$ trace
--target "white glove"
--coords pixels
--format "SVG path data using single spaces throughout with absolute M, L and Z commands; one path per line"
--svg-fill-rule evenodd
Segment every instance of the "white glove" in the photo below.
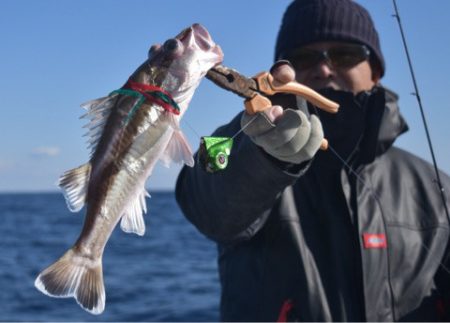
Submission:
M 244 112 L 241 119 L 241 126 L 243 130 L 251 139 L 255 144 L 259 146 L 270 155 L 282 161 L 299 164 L 312 158 L 319 149 L 324 136 L 321 123 L 315 115 L 311 115 L 310 119 L 300 110 L 288 109 L 284 110 L 279 106 L 273 106 L 260 113 L 254 115 L 250 115 Z

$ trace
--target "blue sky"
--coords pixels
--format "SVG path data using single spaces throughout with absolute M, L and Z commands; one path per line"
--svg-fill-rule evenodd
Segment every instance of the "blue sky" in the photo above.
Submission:
M 86 162 L 89 156 L 84 137 L 81 103 L 105 95 L 121 86 L 132 72 L 145 60 L 150 44 L 163 42 L 194 22 L 203 24 L 222 48 L 225 55 L 224 64 L 249 75 L 269 69 L 272 63 L 274 43 L 282 15 L 290 0 L 231 0 L 223 1 L 201 0 L 168 0 L 162 1 L 126 0 L 77 0 L 1 0 L 0 5 L 0 29 L 1 39 L 0 62 L 1 113 L 0 124 L 0 192 L 57 190 L 55 183 L 62 172 Z M 398 0 L 403 22 L 440 168 L 450 174 L 449 132 L 450 106 L 447 95 L 450 91 L 448 84 L 450 48 L 449 25 L 450 0 Z M 358 1 L 370 11 L 380 34 L 382 47 L 387 63 L 387 71 L 382 83 L 399 93 L 401 111 L 412 129 L 397 141 L 397 145 L 430 161 L 430 156 L 417 104 L 411 93 L 413 89 L 397 24 L 392 15 L 394 11 L 391 0 L 364 0 Z M 218 126 L 227 122 L 243 108 L 241 99 L 212 85 L 208 80 L 204 80 L 198 89 L 182 122 L 182 127 L 194 150 L 198 147 L 199 136 L 209 134 Z M 173 164 L 170 170 L 158 165 L 147 184 L 150 190 L 173 188 L 180 167 Z

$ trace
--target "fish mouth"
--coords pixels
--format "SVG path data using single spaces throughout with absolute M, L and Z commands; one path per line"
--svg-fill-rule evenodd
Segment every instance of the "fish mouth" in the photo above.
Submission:
M 221 49 L 212 39 L 211 35 L 205 27 L 198 23 L 194 23 L 194 24 L 180 33 L 176 38 L 186 47 L 196 46 L 200 50 L 214 54 L 217 58 L 218 62 L 221 62 L 223 59 L 223 53 Z
M 208 31 L 201 25 L 197 23 L 191 26 L 191 30 L 193 31 L 196 42 L 198 44 L 199 48 L 205 51 L 209 51 L 211 49 L 215 46 L 215 43 L 213 42 L 211 37 Z
M 131 77 L 132 80 L 161 86 L 166 90 L 171 93 L 174 98 L 180 94 L 185 93 L 192 87 L 196 87 L 201 79 L 207 72 L 212 67 L 222 62 L 224 56 L 220 47 L 213 41 L 211 36 L 207 29 L 200 24 L 196 23 L 182 31 L 176 36 L 167 40 L 162 44 L 156 44 L 152 45 L 149 51 L 147 60 L 143 69 L 138 69 Z

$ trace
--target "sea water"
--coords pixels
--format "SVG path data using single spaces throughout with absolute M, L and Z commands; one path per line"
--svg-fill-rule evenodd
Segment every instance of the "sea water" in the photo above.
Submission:
M 106 307 L 102 315 L 94 316 L 82 310 L 73 298 L 51 298 L 38 291 L 34 286 L 34 281 L 39 272 L 55 261 L 76 241 L 82 228 L 84 217 L 84 209 L 78 213 L 68 212 L 62 193 L 0 194 L 0 321 L 217 321 L 219 317 L 219 297 L 220 289 L 217 271 L 217 253 L 215 244 L 204 237 L 185 219 L 178 207 L 172 192 L 153 192 L 151 198 L 147 200 L 148 212 L 145 218 L 147 232 L 143 237 L 124 233 L 117 227 L 106 245 L 103 261 L 103 270 L 106 295 Z

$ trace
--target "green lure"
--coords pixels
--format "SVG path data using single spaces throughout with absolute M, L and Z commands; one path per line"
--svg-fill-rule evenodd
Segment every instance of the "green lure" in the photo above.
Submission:
M 204 170 L 210 173 L 214 173 L 223 170 L 227 167 L 231 150 L 233 143 L 233 138 L 229 137 L 205 137 L 201 137 L 200 144 L 198 155 L 198 161 Z

